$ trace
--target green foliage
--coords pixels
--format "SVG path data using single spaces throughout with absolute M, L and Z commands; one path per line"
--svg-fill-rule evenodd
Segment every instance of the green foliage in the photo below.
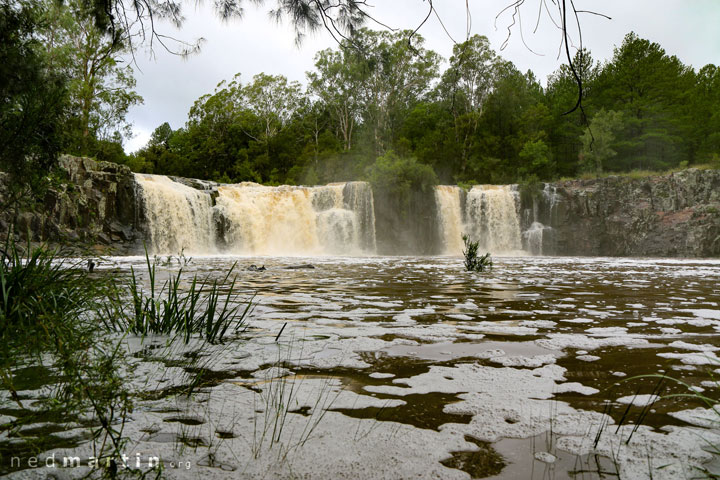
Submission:
M 5 253 L 0 264 L 0 385 L 17 405 L 18 411 L 14 422 L 0 424 L 0 434 L 15 433 L 27 424 L 46 422 L 48 418 L 58 418 L 68 421 L 78 421 L 81 415 L 91 419 L 94 425 L 92 435 L 98 457 L 114 457 L 123 449 L 122 426 L 121 422 L 132 408 L 132 402 L 121 373 L 126 366 L 119 343 L 106 336 L 98 335 L 95 314 L 100 310 L 110 283 L 90 276 L 80 263 L 67 263 L 56 251 L 28 246 L 24 255 L 13 241 L 9 240 L 5 246 Z M 39 381 L 53 386 L 49 395 L 35 402 L 27 402 L 17 392 L 23 388 L 17 374 L 22 369 L 44 370 L 51 373 Z
M 464 260 L 464 264 L 466 271 L 475 272 L 480 272 L 480 273 L 491 270 L 493 266 L 493 263 L 489 252 L 484 255 L 478 256 L 479 242 L 471 240 L 467 235 L 463 235 L 464 248 L 463 252 Z
M 543 178 L 547 179 L 551 178 L 551 172 L 553 168 L 552 153 L 548 145 L 543 140 L 539 139 L 534 141 L 529 140 L 524 144 L 518 155 L 523 162 L 524 166 L 519 169 L 520 175 L 524 178 L 530 177 L 537 178 Z
M 142 103 L 143 99 L 133 89 L 135 85 L 134 73 L 130 65 L 122 57 L 128 53 L 126 32 L 118 31 L 112 36 L 96 29 L 87 3 L 82 0 L 70 0 L 63 2 L 44 0 L 41 34 L 43 38 L 43 54 L 49 69 L 68 77 L 68 90 L 71 114 L 65 125 L 64 153 L 92 156 L 98 156 L 107 142 L 121 143 L 121 134 L 127 135 L 132 131 L 125 118 L 130 107 Z
M 89 426 L 94 457 L 110 460 L 98 462 L 101 466 L 111 465 L 103 474 L 116 479 L 113 463 L 125 451 L 124 424 L 133 407 L 133 400 L 137 394 L 128 378 L 134 368 L 128 361 L 124 333 L 181 335 L 186 344 L 192 334 L 210 342 L 220 342 L 227 333 L 239 330 L 249 311 L 251 302 L 238 302 L 234 281 L 229 279 L 233 269 L 216 281 L 192 279 L 188 287 L 179 272 L 157 289 L 155 264 L 148 259 L 150 290 L 146 295 L 133 270 L 127 286 L 119 286 L 114 278 L 101 272 L 90 274 L 81 262 L 69 262 L 60 252 L 28 246 L 24 253 L 12 240 L 8 240 L 0 256 L 0 388 L 9 393 L 8 401 L 13 402 L 13 422 L 0 423 L 0 436 L 21 436 L 26 425 L 44 423 L 50 419 Z M 48 388 L 41 398 L 30 401 L 18 392 L 29 389 L 22 372 L 31 372 L 32 381 Z M 40 443 L 34 445 L 31 440 L 14 444 L 9 448 L 34 453 L 57 447 Z M 147 473 L 130 467 L 122 474 L 142 476 Z M 0 475 L 7 473 L 8 465 L 0 465 Z M 112 330 L 122 330 L 123 336 L 115 335 Z M 180 262 L 191 261 L 181 255 Z M 8 453 L 3 445 L 0 455 Z
M 32 2 L 12 2 L 4 0 L 0 4 L 0 99 L 0 171 L 6 172 L 11 176 L 7 186 L 12 189 L 11 198 L 5 198 L 8 205 L 44 188 L 46 175 L 55 163 L 61 144 L 62 125 L 67 105 L 65 77 L 49 70 L 43 55 L 39 54 L 40 45 L 37 34 L 40 19 L 38 3 Z
M 603 165 L 605 165 L 618 154 L 613 148 L 617 132 L 623 127 L 623 117 L 621 112 L 611 111 L 606 111 L 602 108 L 593 118 L 590 124 L 581 137 L 582 145 L 580 156 L 583 171 L 599 174 L 603 173 Z
M 23 344 L 42 329 L 42 319 L 62 315 L 61 320 L 81 317 L 94 307 L 93 299 L 99 292 L 99 288 L 87 276 L 83 267 L 79 264 L 68 265 L 63 262 L 56 262 L 57 251 L 27 247 L 25 256 L 21 253 L 20 248 L 12 240 L 6 244 L 6 256 L 0 264 L 0 337 L 3 345 Z M 30 342 L 26 345 L 31 352 L 45 347 L 43 342 L 51 341 L 44 336 L 39 345 L 35 342 Z
M 209 278 L 199 281 L 197 275 L 192 278 L 188 289 L 183 288 L 183 275 L 182 268 L 159 287 L 156 274 L 157 260 L 151 262 L 146 253 L 149 279 L 149 293 L 145 292 L 132 268 L 128 289 L 117 289 L 113 295 L 113 300 L 105 311 L 103 318 L 105 325 L 112 329 L 140 335 L 157 334 L 168 335 L 177 334 L 182 335 L 185 343 L 189 342 L 192 335 L 199 334 L 210 343 L 219 343 L 231 327 L 235 333 L 242 327 L 251 306 L 251 302 L 246 303 L 244 311 L 240 311 L 242 304 L 235 289 L 235 279 L 229 280 L 235 265 L 230 268 L 222 280 L 213 280 Z M 124 299 L 129 296 L 132 301 L 132 308 L 128 310 L 124 307 Z
M 612 60 L 601 65 L 586 49 L 577 52 L 573 61 L 583 82 L 584 113 L 564 114 L 576 104 L 578 91 L 573 73 L 566 65 L 550 76 L 545 89 L 531 72 L 522 72 L 491 49 L 487 38 L 477 35 L 454 47 L 447 69 L 440 75 L 438 55 L 424 47 L 422 37 L 415 35 L 409 47 L 406 32 L 380 32 L 361 28 L 336 48 L 317 52 L 314 71 L 309 72 L 307 93 L 281 76 L 257 75 L 246 85 L 237 76 L 196 101 L 185 128 L 174 131 L 167 124 L 161 125 L 148 146 L 126 161 L 134 170 L 237 182 L 314 184 L 357 179 L 388 152 L 432 168 L 442 183 L 513 183 L 606 172 L 653 171 L 708 162 L 720 153 L 720 72 L 713 64 L 696 72 L 652 42 L 630 33 L 616 50 Z M 406 182 L 403 178 L 386 190 L 403 193 Z M 381 160 L 376 169 L 393 173 L 388 163 Z
M 413 192 L 429 192 L 437 183 L 437 177 L 430 166 L 419 163 L 413 158 L 403 158 L 398 156 L 393 152 L 389 152 L 379 158 L 367 169 L 367 179 L 371 184 L 374 191 L 381 195 L 387 195 L 396 199 L 401 209 L 401 214 L 406 215 L 410 205 Z

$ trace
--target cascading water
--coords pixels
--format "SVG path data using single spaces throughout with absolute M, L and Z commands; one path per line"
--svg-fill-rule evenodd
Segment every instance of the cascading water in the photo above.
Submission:
M 374 215 L 372 209 L 372 193 L 368 185 L 362 182 L 350 182 L 318 187 L 269 187 L 251 183 L 219 186 L 215 210 L 222 228 L 222 242 L 228 252 L 241 254 L 270 255 L 347 254 L 375 253 Z
M 479 241 L 481 249 L 494 253 L 512 252 L 520 250 L 522 246 L 520 223 L 518 214 L 519 196 L 515 185 L 482 185 L 473 187 L 467 194 L 466 209 L 466 231 L 472 239 Z
M 138 197 L 150 251 L 161 254 L 185 252 L 195 254 L 223 252 L 256 255 L 373 254 L 376 250 L 375 219 L 372 188 L 365 182 L 339 183 L 316 187 L 270 187 L 252 183 L 222 185 L 180 179 L 176 181 L 164 176 L 136 174 Z M 532 253 L 541 253 L 544 243 L 543 236 L 547 228 L 537 221 L 521 235 L 518 213 L 519 195 L 515 186 L 496 186 L 474 186 L 467 194 L 458 186 L 437 186 L 434 192 L 441 250 L 442 254 L 459 255 L 463 249 L 462 236 L 465 232 L 472 238 L 479 241 L 482 249 L 495 253 L 517 252 L 524 246 Z M 548 189 L 546 197 L 552 214 L 555 196 Z
M 215 238 L 211 196 L 207 193 L 176 182 L 165 176 L 142 174 L 135 174 L 136 183 L 139 188 L 139 195 L 142 200 L 142 207 L 148 243 L 148 250 L 152 253 L 179 253 L 183 251 L 190 253 L 207 253 L 215 251 Z
M 343 208 L 350 211 L 354 212 L 357 220 L 358 244 L 363 251 L 370 252 L 376 252 L 376 236 L 375 223 L 374 200 L 372 189 L 369 183 L 363 182 L 348 182 L 344 184 L 343 193 Z
M 550 227 L 545 227 L 541 222 L 533 222 L 529 228 L 523 232 L 523 237 L 525 241 L 525 250 L 534 255 L 541 255 L 543 250 L 543 243 L 544 231 Z
M 442 243 L 442 253 L 446 255 L 461 255 L 464 247 L 462 237 L 464 233 L 461 204 L 462 200 L 462 190 L 458 186 L 441 185 L 435 187 L 434 192 L 438 215 L 438 222 L 440 230 L 440 235 Z
M 218 187 L 217 208 L 226 221 L 224 240 L 229 251 L 233 253 L 262 254 L 278 254 L 319 253 L 319 245 L 315 225 L 315 212 L 313 208 L 310 188 L 267 187 L 251 183 L 243 183 L 235 185 L 223 185 Z
M 554 224 L 555 220 L 558 201 L 558 195 L 556 187 L 549 184 L 545 184 L 541 193 L 537 195 L 533 195 L 530 207 L 524 210 L 523 225 L 527 229 L 523 231 L 523 248 L 528 252 L 534 255 L 542 255 L 548 249 L 554 252 L 553 239 L 553 229 L 550 225 Z

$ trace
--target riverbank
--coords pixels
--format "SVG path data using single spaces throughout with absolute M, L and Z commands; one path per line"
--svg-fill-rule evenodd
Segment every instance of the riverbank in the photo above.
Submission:
M 468 190 L 453 186 L 436 187 L 434 192 L 412 192 L 410 205 L 404 205 L 397 199 L 375 195 L 365 182 L 352 182 L 319 187 L 265 187 L 253 184 L 225 185 L 196 180 L 134 174 L 125 166 L 66 156 L 60 162 L 68 181 L 50 190 L 41 205 L 21 213 L 16 220 L 17 230 L 22 239 L 29 231 L 31 239 L 97 254 L 143 254 L 145 245 L 155 254 L 202 254 L 223 253 L 247 255 L 288 254 L 336 254 L 457 255 L 461 253 L 460 235 L 464 230 L 481 241 L 481 247 L 495 254 L 523 251 L 530 254 L 555 255 L 707 258 L 720 256 L 720 170 L 691 169 L 650 176 L 611 176 L 595 179 L 568 180 L 531 186 L 475 186 Z M 4 235 L 12 221 L 10 208 L 0 213 L 0 232 Z

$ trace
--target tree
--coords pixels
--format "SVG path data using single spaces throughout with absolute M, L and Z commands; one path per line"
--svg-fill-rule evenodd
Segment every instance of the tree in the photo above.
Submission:
M 440 97 L 448 103 L 455 117 L 472 112 L 476 113 L 481 115 L 486 101 L 492 90 L 496 67 L 499 60 L 496 54 L 490 47 L 489 41 L 486 36 L 475 35 L 466 41 L 453 47 L 453 54 L 449 61 L 449 66 L 442 76 L 438 89 Z
M 465 42 L 454 46 L 448 69 L 444 73 L 437 89 L 439 96 L 453 115 L 455 141 L 459 146 L 460 156 L 459 161 L 461 173 L 465 170 L 483 111 L 488 98 L 492 90 L 499 60 L 496 54 L 490 47 L 488 39 L 483 36 L 475 35 Z
M 717 159 L 720 154 L 720 67 L 710 64 L 700 69 L 696 77 L 696 85 L 693 92 L 691 106 L 693 113 L 691 117 L 693 124 L 693 145 L 697 161 L 706 161 L 712 159 Z
M 262 73 L 253 77 L 253 81 L 241 90 L 241 100 L 246 108 L 257 117 L 260 124 L 261 138 L 267 143 L 283 129 L 288 126 L 291 120 L 304 101 L 301 86 L 297 81 L 290 82 L 282 75 L 275 76 Z
M 96 29 L 87 7 L 82 0 L 68 0 L 64 3 L 46 0 L 43 33 L 45 52 L 49 67 L 66 76 L 69 80 L 68 88 L 72 113 L 67 130 L 66 148 L 71 153 L 86 155 L 96 154 L 97 140 L 112 141 L 120 134 L 128 136 L 131 132 L 126 116 L 130 107 L 144 101 L 134 90 L 135 82 L 132 68 L 121 59 L 127 51 L 129 39 L 126 34 L 111 37 Z
M 358 65 L 351 60 L 352 52 L 346 47 L 341 46 L 338 50 L 326 49 L 317 53 L 315 57 L 315 64 L 316 72 L 308 72 L 309 92 L 317 98 L 330 113 L 338 133 L 343 142 L 344 150 L 348 151 L 352 148 L 355 129 L 360 118 L 361 109 L 360 96 L 363 74 Z
M 550 179 L 553 169 L 552 155 L 549 147 L 542 139 L 528 140 L 523 146 L 518 155 L 524 164 L 519 168 L 519 174 L 522 179 L 536 178 L 541 179 Z
M 374 164 L 368 167 L 366 175 L 374 190 L 382 195 L 389 195 L 397 201 L 401 211 L 401 216 L 406 216 L 411 206 L 412 192 L 423 192 L 427 194 L 437 182 L 437 177 L 430 166 L 419 163 L 413 158 L 405 158 L 397 156 L 394 152 L 389 152 L 377 158 Z
M 615 49 L 613 59 L 604 69 L 598 80 L 598 101 L 606 108 L 622 112 L 625 123 L 624 135 L 618 138 L 618 158 L 622 159 L 622 169 L 637 168 L 661 169 L 676 165 L 691 155 L 688 143 L 684 139 L 688 137 L 691 112 L 689 108 L 694 83 L 694 75 L 691 69 L 683 64 L 674 56 L 668 56 L 660 45 L 641 38 L 631 32 L 625 37 L 621 46 Z
M 10 205 L 24 197 L 33 197 L 27 193 L 40 195 L 46 182 L 48 172 L 54 166 L 60 147 L 62 124 L 67 105 L 65 78 L 54 71 L 48 71 L 44 56 L 39 53 L 40 46 L 36 31 L 39 19 L 39 5 L 33 2 L 16 3 L 4 0 L 0 4 L 0 169 L 10 175 L 10 180 L 3 183 L 11 189 L 10 198 L 5 198 L 6 205 Z
M 621 113 L 613 110 L 608 111 L 601 109 L 593 118 L 590 124 L 581 137 L 582 145 L 582 149 L 580 155 L 580 160 L 584 170 L 588 172 L 593 172 L 600 175 L 610 159 L 616 156 L 617 152 L 613 148 L 616 133 L 623 127 L 623 117 Z
M 600 74 L 600 65 L 592 59 L 591 52 L 584 49 L 578 51 L 573 60 L 576 71 L 583 84 L 583 99 L 584 111 L 576 111 L 570 114 L 564 115 L 577 100 L 577 83 L 571 70 L 567 65 L 563 65 L 551 75 L 548 79 L 544 102 L 549 109 L 553 124 L 547 130 L 549 142 L 555 159 L 558 174 L 562 176 L 572 176 L 577 173 L 578 157 L 582 145 L 580 138 L 588 124 L 587 116 L 591 116 L 593 111 L 597 108 L 595 100 L 598 74 Z
M 413 36 L 410 44 L 408 40 L 409 32 L 380 32 L 367 29 L 362 29 L 353 35 L 352 42 L 358 48 L 353 50 L 349 60 L 353 66 L 363 72 L 360 92 L 363 122 L 375 154 L 382 154 L 391 147 L 396 139 L 406 115 L 431 89 L 438 74 L 440 58 L 436 53 L 423 47 L 424 39 L 418 35 Z

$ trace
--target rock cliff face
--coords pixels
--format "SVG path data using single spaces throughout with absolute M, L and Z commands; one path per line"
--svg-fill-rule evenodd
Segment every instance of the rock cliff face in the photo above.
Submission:
M 636 179 L 625 177 L 610 177 L 594 180 L 576 180 L 547 184 L 535 189 L 522 189 L 519 209 L 524 250 L 549 255 L 678 257 L 720 257 L 720 170 L 689 169 L 678 173 Z M 15 221 L 17 233 L 25 240 L 28 230 L 33 241 L 43 241 L 78 247 L 90 246 L 105 253 L 124 254 L 141 254 L 146 230 L 143 203 L 135 177 L 126 166 L 66 156 L 61 158 L 60 165 L 67 173 L 68 181 L 50 190 L 41 205 L 19 214 Z M 413 192 L 407 204 L 392 196 L 376 192 L 374 198 L 375 226 L 378 254 L 441 254 L 441 235 L 434 196 L 431 192 Z M 174 180 L 217 197 L 208 182 L 176 178 Z M 4 205 L 0 210 L 0 234 L 4 236 L 12 220 L 12 209 Z M 3 179 L 0 175 L 0 205 L 4 202 Z
M 432 255 L 441 253 L 441 244 L 437 220 L 437 208 L 433 191 L 430 188 L 427 192 L 418 191 L 412 191 L 407 202 L 403 202 L 397 195 L 374 191 L 375 228 L 377 247 L 377 253 L 381 255 Z
M 129 253 L 141 249 L 142 240 L 137 228 L 135 181 L 132 172 L 125 166 L 107 162 L 97 162 L 91 159 L 63 156 L 59 162 L 61 168 L 67 172 L 69 181 L 49 190 L 42 203 L 31 210 L 21 212 L 16 219 L 16 231 L 22 240 L 26 240 L 28 231 L 33 242 L 61 243 L 71 247 L 93 246 L 97 250 L 109 253 Z M 4 235 L 11 221 L 11 208 L 5 208 L 0 214 L 0 230 Z
M 594 180 L 577 180 L 548 184 L 543 192 L 531 195 L 532 199 L 523 201 L 524 221 L 526 225 L 533 219 L 551 228 L 545 230 L 543 238 L 543 253 L 562 255 L 640 256 L 663 257 L 720 257 L 720 171 L 689 169 L 666 175 L 635 179 L 624 177 L 611 177 Z

